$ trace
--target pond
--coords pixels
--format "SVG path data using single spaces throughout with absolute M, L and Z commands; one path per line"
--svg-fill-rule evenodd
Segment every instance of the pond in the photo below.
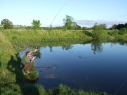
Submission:
M 39 78 L 36 84 L 42 85 L 46 89 L 57 87 L 58 87 L 59 84 L 64 84 L 72 88 L 81 89 L 87 91 L 91 90 L 98 91 L 105 91 L 112 95 L 127 95 L 127 44 L 113 43 L 100 43 L 92 42 L 94 43 L 80 44 L 73 44 L 66 46 L 50 46 L 40 47 L 39 50 L 40 54 L 41 52 L 41 56 L 35 60 L 35 65 L 36 69 L 39 73 Z M 20 56 L 22 57 L 29 48 L 24 49 L 26 50 L 20 52 Z

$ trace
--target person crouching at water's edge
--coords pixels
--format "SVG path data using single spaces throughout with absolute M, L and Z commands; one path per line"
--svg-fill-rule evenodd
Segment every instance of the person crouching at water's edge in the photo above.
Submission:
M 30 73 L 30 71 L 32 68 L 32 64 L 36 57 L 35 55 L 30 61 L 30 57 L 32 53 L 37 52 L 37 49 L 34 50 L 30 51 L 27 51 L 23 58 L 21 60 L 21 64 L 23 65 L 22 68 L 26 73 Z

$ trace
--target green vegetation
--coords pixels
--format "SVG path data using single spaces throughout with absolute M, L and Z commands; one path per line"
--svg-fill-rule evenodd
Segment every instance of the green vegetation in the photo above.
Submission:
M 76 25 L 76 21 L 75 23 L 74 20 L 71 16 L 65 15 L 67 16 L 63 19 L 64 23 L 64 27 L 65 29 L 69 29 L 70 30 L 75 28 L 77 24 Z
M 120 30 L 122 28 L 126 28 L 127 30 L 127 23 L 123 24 L 121 24 L 115 25 L 117 24 L 111 25 L 113 26 L 109 29 L 116 29 Z
M 95 24 L 93 27 L 93 33 L 92 31 L 93 35 L 92 34 L 93 38 L 94 39 L 101 39 L 102 32 L 104 27 L 102 26 L 104 25 L 99 25 Z
M 31 81 L 36 81 L 38 78 L 39 73 L 37 71 L 33 70 L 27 75 L 27 79 Z
M 85 40 L 87 41 L 92 39 L 92 37 L 85 35 L 84 32 L 80 31 L 71 31 L 67 30 L 69 31 L 55 30 L 50 31 L 46 30 L 35 30 L 37 31 L 31 30 L 26 30 L 28 29 L 22 30 L 18 30 L 12 29 L 14 30 L 4 30 L 0 31 L 5 34 L 4 35 L 8 36 L 8 38 L 11 42 L 12 43 L 14 44 L 12 45 L 16 44 L 20 44 L 20 46 L 24 46 L 24 43 L 29 43 L 29 42 L 37 44 L 34 42 L 43 42 L 47 41 L 45 42 L 55 41 L 59 42 L 60 41 L 73 41 L 74 39 L 77 40 Z
M 32 28 L 35 29 L 40 29 L 40 24 L 41 26 L 40 20 L 33 20 L 32 24 Z
M 66 86 L 66 85 L 61 84 L 60 86 L 59 84 L 59 87 L 55 89 L 52 89 L 48 90 L 49 94 L 50 95 L 109 95 L 105 92 L 102 92 L 104 93 L 100 92 L 96 92 L 92 91 L 88 92 L 85 92 L 82 90 L 71 89 L 71 88 Z
M 119 32 L 119 34 L 123 35 L 126 34 L 127 34 L 127 29 L 125 28 L 121 28 Z
M 12 22 L 7 19 L 3 19 L 1 22 L 1 24 L 4 28 L 5 29 L 12 29 L 13 27 L 13 26 Z

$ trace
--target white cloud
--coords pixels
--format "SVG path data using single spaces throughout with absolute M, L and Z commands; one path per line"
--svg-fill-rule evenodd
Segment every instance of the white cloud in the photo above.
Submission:
M 105 20 L 89 20 L 85 19 L 87 20 L 78 20 L 75 22 L 79 25 L 87 27 L 92 27 L 95 23 L 100 24 L 106 24 L 108 28 L 109 27 L 112 26 L 114 24 L 123 24 L 127 23 L 127 21 L 119 21 Z

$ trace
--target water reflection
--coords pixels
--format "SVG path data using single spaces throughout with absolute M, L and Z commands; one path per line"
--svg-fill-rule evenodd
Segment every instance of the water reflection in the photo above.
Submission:
M 94 54 L 99 53 L 101 53 L 103 50 L 103 46 L 101 41 L 99 40 L 94 40 L 91 45 L 91 49 L 92 49 Z
M 119 44 L 122 45 L 126 45 L 127 47 L 127 43 L 123 42 L 125 41 L 119 41 Z
M 63 51 L 64 50 L 68 50 L 72 48 L 74 46 L 69 45 L 67 46 L 62 46 Z
M 42 54 L 41 53 L 39 48 L 38 51 L 34 53 L 33 52 L 33 56 L 36 56 L 37 59 L 40 59 Z
M 54 51 L 52 50 L 52 46 L 49 46 L 50 50 L 50 52 Z
M 40 84 L 42 85 L 47 89 L 54 87 L 56 87 L 60 84 L 62 83 L 69 86 L 76 88 L 76 89 L 91 90 L 105 91 L 112 95 L 117 91 L 117 95 L 127 95 L 127 89 L 126 91 L 127 86 L 127 82 L 124 82 L 127 78 L 127 74 L 124 72 L 127 72 L 127 57 L 126 59 L 127 51 L 126 46 L 120 45 L 120 43 L 112 42 L 113 43 L 106 43 L 104 44 L 100 42 L 102 41 L 97 40 L 89 43 L 70 44 L 66 43 L 62 44 L 64 43 L 51 44 L 46 46 L 47 43 L 43 43 L 44 46 L 40 48 L 38 56 L 39 55 L 40 56 L 35 62 L 36 69 L 39 73 L 39 79 L 36 84 Z M 121 88 L 118 92 L 117 90 L 123 82 L 124 86 L 123 84 Z M 41 57 L 42 52 L 43 53 L 43 57 Z M 113 46 L 110 45 L 114 43 Z M 125 42 L 124 45 L 126 45 Z M 101 53 L 99 54 L 96 53 Z

